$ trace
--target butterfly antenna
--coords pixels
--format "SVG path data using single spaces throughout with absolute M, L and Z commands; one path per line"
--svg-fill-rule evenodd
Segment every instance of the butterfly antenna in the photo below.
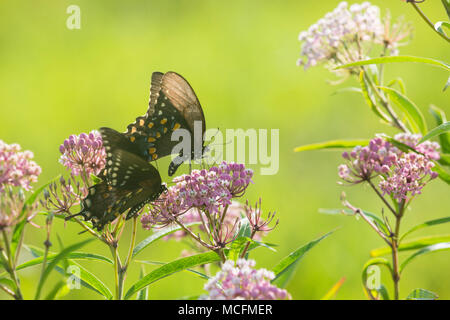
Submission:
M 72 215 L 68 215 L 70 216 L 65 217 L 65 221 L 67 221 L 74 217 L 82 215 L 83 211 L 79 211 L 81 212 Z

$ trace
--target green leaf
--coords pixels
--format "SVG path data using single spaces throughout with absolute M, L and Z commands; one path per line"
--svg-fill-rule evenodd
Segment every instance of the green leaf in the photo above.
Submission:
M 447 183 L 448 184 L 450 184 L 450 174 L 444 169 L 436 162 L 434 162 L 434 166 L 435 165 L 432 169 L 434 171 L 438 173 L 440 179 Z
M 399 241 L 400 242 L 408 235 L 413 232 L 423 228 L 437 225 L 445 223 L 450 222 L 450 217 L 443 217 L 445 218 L 441 218 L 428 221 L 418 225 L 412 228 L 402 235 Z
M 444 111 L 441 109 L 433 105 L 431 105 L 429 109 L 430 113 L 432 114 L 435 119 L 438 126 L 446 122 L 447 122 L 446 116 Z M 442 149 L 443 153 L 450 153 L 450 134 L 446 133 L 439 135 L 440 144 Z
M 389 82 L 387 86 L 390 87 L 395 86 L 393 85 L 398 84 L 400 88 L 400 92 L 403 94 L 407 93 L 406 92 L 406 89 L 403 80 L 400 78 L 396 78 Z
M 381 285 L 379 289 L 377 289 L 377 291 L 384 301 L 385 300 L 390 300 L 388 291 L 386 287 L 382 284 Z
M 418 288 L 418 289 L 413 290 L 407 297 L 406 300 L 434 300 L 438 299 L 439 296 L 436 294 L 430 291 L 423 289 Z
M 375 214 L 367 211 L 363 210 L 364 215 L 368 217 L 374 224 L 382 230 L 385 234 L 389 234 L 388 228 L 387 227 L 382 219 Z M 320 208 L 318 213 L 335 215 L 337 214 L 341 214 L 349 216 L 355 216 L 358 220 L 359 216 L 355 214 L 352 210 L 348 209 L 328 209 Z
M 180 226 L 176 225 L 172 226 L 169 226 L 154 233 L 142 241 L 134 248 L 132 256 L 133 258 L 144 249 L 152 243 L 166 236 L 182 229 Z M 184 226 L 189 227 L 196 225 L 198 225 L 202 222 L 192 222 L 194 223 L 189 223 Z
M 81 259 L 101 261 L 106 262 L 110 264 L 114 264 L 112 260 L 106 257 L 99 255 L 90 253 L 76 252 L 72 252 L 67 255 L 66 259 L 71 259 L 76 260 Z M 16 270 L 19 270 L 39 264 L 43 262 L 43 256 L 42 258 L 43 250 L 39 249 L 39 251 L 38 251 L 36 246 L 35 252 L 39 253 L 39 257 L 28 261 L 18 266 L 17 266 Z M 51 253 L 49 252 L 47 259 L 48 262 L 54 259 L 57 255 L 56 253 Z
M 112 300 L 113 296 L 111 292 L 99 278 L 85 268 L 79 264 L 73 261 L 69 260 L 70 265 L 74 265 L 78 268 L 79 272 L 79 276 L 78 278 L 76 274 L 69 274 L 69 276 L 72 276 L 79 279 L 86 284 L 90 285 L 85 287 L 89 287 L 90 286 L 95 291 L 104 297 L 108 300 Z
M 450 85 L 450 77 L 449 77 L 443 89 L 443 91 L 446 91 L 447 89 Z
M 59 293 L 67 290 L 65 290 L 67 286 L 65 281 L 59 281 L 47 295 L 45 298 L 45 300 L 55 300 Z
M 383 258 L 372 258 L 364 264 L 362 272 L 362 281 L 364 289 L 368 292 L 368 291 L 372 290 L 367 285 L 367 270 L 370 266 L 377 265 L 385 266 L 389 271 L 391 274 L 392 272 L 392 267 L 390 263 L 387 259 Z M 372 289 L 383 295 L 384 293 L 382 288 L 382 284 L 381 287 L 377 289 Z
M 387 93 L 391 101 L 404 112 L 410 124 L 413 131 L 417 133 L 422 133 L 422 135 L 425 135 L 427 131 L 425 120 L 421 112 L 415 104 L 404 95 L 400 92 L 394 89 L 386 87 L 378 87 L 381 89 L 386 93 Z
M 435 244 L 450 241 L 450 235 L 445 235 L 443 236 L 427 236 L 418 238 L 401 243 L 398 248 L 399 251 L 406 251 L 419 249 Z M 377 257 L 389 254 L 391 253 L 391 247 L 383 247 L 381 248 L 374 249 L 369 252 L 372 257 Z
M 358 139 L 354 140 L 335 140 L 324 142 L 312 144 L 305 145 L 298 147 L 294 149 L 294 152 L 299 152 L 312 150 L 327 149 L 339 149 L 346 148 L 344 149 L 352 148 L 358 146 L 365 146 L 369 144 L 370 140 Z
M 28 222 L 27 219 L 22 219 L 20 223 L 17 224 L 14 228 L 10 247 L 12 258 L 16 262 L 16 255 L 17 249 L 22 238 L 26 223 Z M 37 198 L 45 188 L 61 176 L 59 175 L 34 191 L 27 199 L 24 203 L 20 214 L 19 219 L 24 216 L 28 208 L 33 205 Z
M 183 296 L 179 298 L 175 299 L 178 300 L 197 300 L 199 299 L 201 295 L 192 295 L 188 296 Z
M 305 254 L 321 241 L 333 233 L 335 231 L 331 231 L 323 236 L 308 243 L 300 247 L 281 260 L 273 269 L 273 271 L 275 274 L 275 278 L 271 282 L 277 285 L 278 287 L 283 288 L 287 285 L 292 276 L 294 275 L 296 267 Z
M 345 87 L 347 88 L 343 88 L 339 89 L 332 93 L 332 95 L 334 95 L 347 92 L 360 93 L 363 91 L 360 88 L 356 87 Z
M 240 228 L 237 231 L 235 237 L 237 239 L 242 237 L 246 237 L 248 238 L 251 236 L 252 230 L 251 226 L 247 218 L 245 217 L 241 219 L 239 223 L 240 224 Z
M 188 257 L 182 258 L 166 264 L 159 268 L 151 272 L 131 286 L 125 295 L 125 299 L 128 299 L 134 294 L 151 284 L 157 281 L 174 273 L 199 265 L 201 265 L 219 261 L 221 260 L 219 255 L 215 252 L 208 252 L 204 253 L 195 255 Z
M 41 292 L 43 286 L 51 271 L 57 266 L 60 261 L 66 258 L 68 254 L 82 247 L 88 243 L 94 240 L 95 239 L 88 239 L 74 244 L 66 248 L 59 253 L 52 260 L 45 269 L 41 277 L 36 291 L 35 300 L 39 300 Z
M 441 153 L 440 155 L 440 159 L 437 161 L 441 164 L 446 166 L 450 166 L 450 154 L 448 153 Z
M 361 87 L 361 91 L 364 98 L 366 102 L 372 111 L 380 118 L 386 121 L 388 121 L 387 117 L 380 112 L 377 107 L 369 88 L 367 84 L 367 81 L 364 76 L 364 71 L 360 71 L 359 79 Z
M 146 287 L 138 292 L 136 300 L 148 300 L 148 288 Z M 140 279 L 142 279 L 143 278 L 145 274 L 145 270 L 143 265 L 141 265 L 140 275 Z
M 450 66 L 444 62 L 434 59 L 421 57 L 411 56 L 386 56 L 384 57 L 374 58 L 355 62 L 343 65 L 337 67 L 334 69 L 339 69 L 367 65 L 376 64 L 393 63 L 412 62 L 428 64 L 442 68 L 450 72 Z
M 445 28 L 450 29 L 450 23 L 448 22 L 442 21 L 438 21 L 440 22 L 435 23 L 434 27 L 436 31 L 446 36 L 447 36 L 446 32 L 443 30 L 443 26 Z
M 342 277 L 337 283 L 333 285 L 333 287 L 320 299 L 323 300 L 330 300 L 334 298 L 346 279 L 345 277 Z
M 97 184 L 102 182 L 103 180 L 97 176 L 91 173 L 90 177 L 94 184 Z
M 182 270 L 185 271 L 193 273 L 197 275 L 201 278 L 208 280 L 211 278 L 205 274 L 193 269 L 187 268 L 189 269 Z M 159 265 L 164 265 L 168 263 L 156 261 L 150 261 L 146 260 L 146 261 L 139 260 L 135 260 L 135 262 L 144 264 Z
M 236 238 L 232 243 L 227 257 L 229 260 L 237 261 L 242 250 L 248 241 L 251 241 L 251 239 L 247 237 L 238 237 L 240 238 Z
M 449 18 L 450 20 L 450 0 L 442 0 L 442 3 L 446 11 Z
M 427 133 L 419 142 L 419 144 L 430 139 L 434 137 L 448 132 L 449 130 L 450 132 L 450 122 L 448 121 L 434 128 Z
M 423 248 L 420 250 L 416 252 L 409 257 L 401 264 L 400 269 L 400 274 L 408 264 L 417 257 L 426 254 L 434 252 L 449 250 L 450 248 L 450 242 L 443 242 L 441 243 L 433 244 L 433 245 Z
M 16 286 L 14 282 L 10 279 L 6 277 L 2 276 L 0 276 L 0 284 L 7 287 L 13 291 L 16 291 Z

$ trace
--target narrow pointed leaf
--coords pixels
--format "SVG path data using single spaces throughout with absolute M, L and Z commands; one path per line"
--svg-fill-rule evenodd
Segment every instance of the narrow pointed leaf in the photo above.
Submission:
M 57 266 L 60 261 L 66 258 L 68 254 L 78 249 L 79 249 L 88 243 L 94 240 L 95 239 L 88 239 L 83 241 L 79 242 L 67 247 L 59 253 L 57 255 L 48 265 L 45 269 L 39 282 L 38 285 L 36 292 L 35 298 L 36 300 L 40 298 L 41 291 L 46 280 L 53 269 Z
M 434 300 L 438 299 L 439 296 L 436 294 L 430 291 L 423 289 L 419 289 L 421 288 L 413 290 L 407 297 L 406 300 Z
M 101 280 L 95 275 L 79 264 L 73 261 L 69 261 L 69 263 L 78 267 L 80 272 L 79 275 L 79 279 L 90 286 L 97 292 L 107 299 L 108 300 L 112 300 L 113 296 L 111 292 Z M 74 275 L 71 276 L 75 276 L 75 273 Z
M 434 128 L 427 133 L 419 142 L 419 144 L 432 138 L 448 132 L 449 130 L 450 132 L 450 121 L 448 121 Z
M 390 120 L 380 112 L 377 107 L 369 88 L 367 84 L 367 82 L 364 76 L 364 71 L 360 71 L 359 79 L 361 87 L 361 91 L 364 98 L 367 104 L 374 113 L 380 118 L 386 121 Z
M 400 251 L 407 251 L 420 249 L 434 244 L 445 242 L 450 242 L 450 235 L 437 236 L 427 236 L 402 242 L 397 249 Z M 372 257 L 377 257 L 385 255 L 391 254 L 391 247 L 383 247 L 381 248 L 374 249 L 369 252 Z
M 418 107 L 408 98 L 400 92 L 394 89 L 386 87 L 379 87 L 386 93 L 387 93 L 391 101 L 399 108 L 404 112 L 414 132 L 418 133 L 422 133 L 422 135 L 425 135 L 427 131 L 426 123 L 422 114 Z
M 275 284 L 280 288 L 284 288 L 292 277 L 294 275 L 296 267 L 305 254 L 321 241 L 333 233 L 333 231 L 326 234 L 321 237 L 310 242 L 300 247 L 284 258 L 272 269 L 275 274 L 275 278 L 271 282 Z
M 429 109 L 429 111 L 433 116 L 435 119 L 438 126 L 446 122 L 447 122 L 447 120 L 445 112 L 441 109 L 433 105 L 431 105 Z M 440 135 L 439 136 L 439 140 L 442 150 L 443 153 L 450 153 L 450 134 L 448 133 L 444 133 Z
M 312 150 L 329 149 L 345 149 L 352 148 L 358 146 L 364 146 L 368 145 L 370 140 L 364 139 L 357 139 L 353 140 L 335 140 L 324 142 L 300 146 L 294 149 L 294 152 L 299 152 Z
M 131 286 L 125 295 L 125 299 L 128 299 L 136 293 L 154 282 L 159 280 L 172 274 L 198 265 L 201 265 L 219 261 L 221 260 L 219 255 L 214 252 L 208 252 L 206 253 L 198 254 L 196 255 L 179 259 L 162 266 L 159 268 L 151 272 Z
M 415 253 L 409 257 L 401 264 L 400 268 L 400 272 L 402 272 L 407 265 L 416 258 L 425 254 L 428 254 L 434 252 L 450 250 L 450 242 L 442 242 L 444 243 L 439 243 L 423 248 Z
M 148 298 L 148 287 L 145 287 L 145 288 L 141 290 L 138 292 L 136 300 L 147 300 Z M 142 279 L 143 278 L 145 274 L 145 270 L 143 264 L 141 267 L 140 275 L 140 279 Z
M 418 225 L 412 228 L 403 234 L 399 241 L 401 242 L 401 240 L 411 233 L 420 229 L 428 227 L 442 224 L 450 222 L 450 217 L 443 217 L 445 218 L 441 218 L 428 221 Z
M 136 246 L 133 251 L 132 257 L 134 257 L 144 249 L 151 244 L 156 241 L 166 236 L 182 229 L 180 226 L 176 225 L 177 226 L 170 226 L 160 230 L 154 233 L 142 241 L 137 245 Z M 200 222 L 195 222 L 193 223 L 189 223 L 184 226 L 189 227 L 200 224 Z
M 368 217 L 371 221 L 385 233 L 388 234 L 389 232 L 387 227 L 384 221 L 377 215 L 373 213 L 363 210 L 364 215 Z M 330 215 L 340 214 L 350 216 L 355 216 L 358 220 L 359 216 L 355 214 L 352 210 L 348 209 L 328 209 L 320 208 L 318 213 L 327 214 L 332 214 Z
M 321 299 L 322 300 L 330 300 L 334 298 L 341 287 L 344 283 L 346 279 L 347 278 L 343 277 L 324 295 Z
M 445 70 L 450 71 L 450 66 L 444 62 L 434 59 L 421 57 L 411 56 L 385 56 L 387 57 L 382 57 L 364 60 L 339 66 L 334 69 L 339 69 L 366 65 L 377 64 L 392 63 L 413 62 L 427 64 L 445 69 Z

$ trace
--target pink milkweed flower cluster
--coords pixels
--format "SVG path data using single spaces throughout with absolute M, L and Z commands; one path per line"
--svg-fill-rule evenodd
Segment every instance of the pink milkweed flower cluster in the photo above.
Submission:
M 32 152 L 27 150 L 22 152 L 20 145 L 14 144 L 8 145 L 0 139 L 0 193 L 5 191 L 5 187 L 19 187 L 29 191 L 31 188 L 31 183 L 37 182 L 38 177 L 41 173 L 41 168 L 32 160 L 34 156 Z
M 381 176 L 382 181 L 380 182 L 379 186 L 383 193 L 392 195 L 396 200 L 407 200 L 409 195 L 414 196 L 421 193 L 422 188 L 424 187 L 429 180 L 436 178 L 438 174 L 432 170 L 434 163 L 424 156 L 413 152 L 408 153 L 403 153 L 391 170 L 386 176 Z
M 245 213 L 245 209 L 244 205 L 236 201 L 231 201 L 231 204 L 227 208 L 226 212 L 224 212 L 224 208 L 219 208 L 219 215 L 225 214 L 221 227 L 225 229 L 231 230 L 235 224 L 236 220 L 240 220 Z M 180 221 L 185 225 L 198 222 L 207 221 L 207 218 L 203 212 L 197 208 L 191 208 L 184 214 L 180 217 Z M 179 230 L 169 235 L 164 238 L 166 240 L 173 238 L 178 241 L 182 239 L 188 235 L 184 230 Z M 205 225 L 199 225 L 199 229 L 202 231 L 205 231 Z
M 90 134 L 82 133 L 79 135 L 72 135 L 60 145 L 60 150 L 61 154 L 60 163 L 70 170 L 72 175 L 77 176 L 83 174 L 88 176 L 91 174 L 98 175 L 105 166 L 106 159 L 106 155 L 100 133 L 94 130 L 89 133 Z
M 13 187 L 9 187 L 0 194 L 0 231 L 6 229 L 15 225 L 19 223 L 25 219 L 29 222 L 35 226 L 30 220 L 37 214 L 38 203 L 34 203 L 30 205 L 24 206 L 25 202 L 25 195 L 23 189 L 13 190 Z
M 219 166 L 208 169 L 193 170 L 190 175 L 182 175 L 174 179 L 175 185 L 169 187 L 166 193 L 162 194 L 158 201 L 147 214 L 143 215 L 141 219 L 144 228 L 150 229 L 156 224 L 163 225 L 167 225 L 174 221 L 173 218 L 186 214 L 191 208 L 197 208 L 211 215 L 218 215 L 222 208 L 231 205 L 232 199 L 242 196 L 250 183 L 252 183 L 253 171 L 240 164 L 223 162 Z
M 253 208 L 247 204 L 243 204 L 237 201 L 232 201 L 225 213 L 225 208 L 220 208 L 219 213 L 220 218 L 224 213 L 225 216 L 220 227 L 225 230 L 232 230 L 236 222 L 246 216 L 253 231 L 254 229 L 255 231 L 253 239 L 258 241 L 268 232 L 274 229 L 278 223 L 278 220 L 273 228 L 267 225 L 274 219 L 274 214 L 269 213 L 269 217 L 266 221 L 261 219 L 261 203 Z M 208 220 L 204 213 L 197 208 L 192 208 L 180 217 L 180 221 L 185 225 L 198 222 L 199 223 L 204 222 Z M 173 238 L 178 241 L 189 235 L 183 230 L 179 230 L 163 238 L 166 240 Z M 205 227 L 208 227 L 208 222 L 204 225 L 200 224 L 198 228 L 202 231 L 205 231 Z M 229 233 L 228 231 L 228 236 L 233 236 Z M 228 237 L 225 241 L 229 241 Z
M 394 136 L 394 139 L 405 144 L 414 149 L 418 152 L 424 154 L 428 158 L 434 160 L 440 160 L 440 147 L 439 143 L 430 141 L 426 141 L 419 144 L 419 142 L 422 137 L 420 134 L 413 134 L 401 133 Z
M 398 200 L 403 200 L 420 193 L 422 189 L 429 180 L 436 178 L 438 174 L 431 170 L 434 166 L 433 160 L 439 159 L 439 144 L 435 142 L 426 142 L 418 144 L 421 137 L 420 135 L 405 134 L 396 135 L 394 139 L 407 145 L 416 150 L 419 154 L 413 151 L 407 152 L 403 152 L 388 141 L 380 137 L 377 137 L 371 140 L 368 146 L 362 147 L 355 147 L 350 153 L 346 152 L 342 153 L 343 158 L 347 160 L 347 164 L 343 164 L 338 167 L 338 174 L 340 178 L 349 183 L 354 184 L 370 180 L 378 176 L 381 180 L 379 186 L 383 193 L 391 195 Z
M 380 16 L 380 8 L 368 2 L 349 6 L 347 2 L 343 1 L 331 12 L 328 13 L 316 23 L 309 27 L 308 31 L 304 31 L 299 34 L 299 39 L 302 43 L 301 58 L 297 61 L 297 65 L 302 65 L 305 69 L 323 62 L 328 62 L 330 67 L 351 62 L 362 59 L 367 57 L 368 52 L 372 44 L 381 44 L 391 50 L 391 54 L 398 54 L 397 48 L 400 41 L 410 34 L 410 30 L 403 25 L 398 23 L 390 27 L 390 19 L 388 16 L 383 22 Z
M 253 260 L 238 259 L 235 266 L 234 261 L 228 260 L 222 265 L 222 269 L 212 278 L 206 284 L 204 288 L 209 294 L 201 297 L 201 299 L 208 300 L 280 300 L 291 299 L 290 294 L 285 290 L 277 287 L 270 282 L 275 278 L 274 272 L 263 269 L 254 269 L 255 261 Z
M 351 152 L 345 152 L 341 155 L 348 163 L 338 166 L 338 173 L 340 178 L 349 183 L 355 184 L 369 180 L 382 173 L 387 173 L 392 165 L 397 161 L 399 150 L 389 142 L 379 137 L 378 137 L 371 140 L 368 146 L 363 147 L 359 146 L 355 147 Z

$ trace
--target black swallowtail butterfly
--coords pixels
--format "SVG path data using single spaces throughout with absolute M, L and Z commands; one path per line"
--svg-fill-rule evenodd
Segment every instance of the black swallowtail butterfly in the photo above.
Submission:
M 150 164 L 144 159 L 137 155 L 137 148 L 122 134 L 110 128 L 101 128 L 100 131 L 107 156 L 105 169 L 99 174 L 103 181 L 89 188 L 89 194 L 82 202 L 82 209 L 79 213 L 68 218 L 78 215 L 82 215 L 87 220 L 91 220 L 94 226 L 97 230 L 101 231 L 106 224 L 114 220 L 121 214 L 129 209 L 126 219 L 129 219 L 137 214 L 140 209 L 147 203 L 156 200 L 162 192 L 166 190 L 166 186 L 162 184 L 160 175 L 156 168 Z
M 139 149 L 139 153 L 145 158 L 150 161 L 172 154 L 173 148 L 179 141 L 171 141 L 172 132 L 180 128 L 188 130 L 191 135 L 191 155 L 183 155 L 182 151 L 171 163 L 168 170 L 169 176 L 173 175 L 182 162 L 189 159 L 196 159 L 201 158 L 205 148 L 203 144 L 203 137 L 205 130 L 205 120 L 202 108 L 196 95 L 189 83 L 180 75 L 174 72 L 168 72 L 164 74 L 160 72 L 154 72 L 152 76 L 150 92 L 150 98 L 148 111 L 145 115 L 138 117 L 134 123 L 128 125 L 127 130 L 124 134 Z M 197 133 L 201 141 L 195 141 L 194 126 L 197 121 L 201 122 L 201 134 Z M 201 145 L 201 150 L 195 150 L 195 145 Z

